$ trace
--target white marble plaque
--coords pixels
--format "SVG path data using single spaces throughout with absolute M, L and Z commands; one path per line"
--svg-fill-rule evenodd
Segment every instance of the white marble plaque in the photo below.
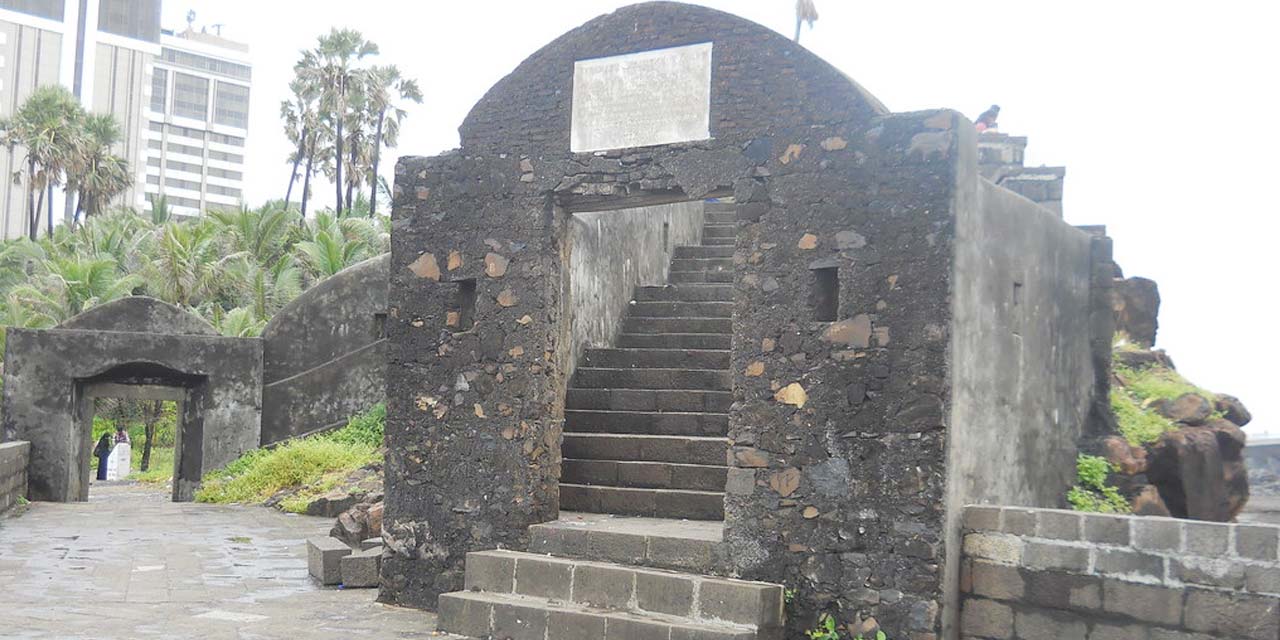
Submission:
M 586 152 L 710 139 L 709 125 L 712 42 L 575 62 L 572 104 L 571 147 L 572 152 Z

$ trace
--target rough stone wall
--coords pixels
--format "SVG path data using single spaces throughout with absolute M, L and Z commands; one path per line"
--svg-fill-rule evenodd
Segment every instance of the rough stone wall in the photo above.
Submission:
M 1169 518 L 1085 514 L 1069 511 L 987 506 L 965 509 L 962 633 L 965 638 L 999 639 L 1086 638 L 1093 640 L 1139 638 L 1192 638 L 1273 639 L 1280 635 L 1280 559 L 1277 555 L 1279 526 L 1188 522 Z
M 259 445 L 261 400 L 261 344 L 258 340 L 205 336 L 55 329 L 49 330 L 8 329 L 6 340 L 3 419 L 6 438 L 31 441 L 30 498 L 38 500 L 68 501 L 85 499 L 89 436 L 81 431 L 92 419 L 83 415 L 83 384 L 96 381 L 156 384 L 181 387 L 187 391 L 183 421 L 183 477 L 194 482 L 208 471 L 220 467 Z
M 341 426 L 351 417 L 385 398 L 387 281 L 390 258 L 388 254 L 357 264 L 323 281 L 305 292 L 278 313 L 263 331 L 263 391 L 262 444 L 270 444 L 287 438 Z
M 570 221 L 571 345 L 569 376 L 586 348 L 611 346 L 637 285 L 665 285 L 675 246 L 699 244 L 703 224 L 703 203 L 699 201 L 648 206 L 611 211 L 574 213 Z
M 27 474 L 30 450 L 30 443 L 24 441 L 0 442 L 0 515 L 18 504 L 19 498 L 25 498 L 27 490 Z

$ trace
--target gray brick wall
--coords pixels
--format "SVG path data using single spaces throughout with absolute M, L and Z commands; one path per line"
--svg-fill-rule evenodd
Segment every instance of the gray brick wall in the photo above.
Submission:
M 1196 522 L 1165 518 L 1088 514 L 1071 511 L 992 506 L 968 506 L 965 511 L 961 588 L 962 594 L 961 637 L 1004 640 L 1050 638 L 1162 640 L 1226 638 L 1255 639 L 1280 637 L 1280 526 Z
M 29 462 L 30 443 L 23 441 L 0 442 L 0 514 L 4 513 L 17 504 L 20 497 L 25 497 L 27 486 L 27 470 Z

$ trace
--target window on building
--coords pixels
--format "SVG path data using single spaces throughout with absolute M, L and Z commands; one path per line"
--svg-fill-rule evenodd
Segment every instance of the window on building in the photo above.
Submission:
M 162 148 L 162 144 L 161 141 L 152 139 L 148 141 L 148 148 L 158 150 Z
M 242 155 L 234 154 L 211 150 L 209 154 L 210 159 L 240 164 L 244 163 L 244 158 Z
M 174 73 L 174 90 L 173 115 L 207 121 L 208 116 L 209 80 L 191 75 L 180 73 Z
M 232 146 L 244 147 L 245 142 L 244 138 L 212 132 L 210 132 L 209 135 L 211 141 Z
M 238 198 L 241 197 L 241 189 L 226 187 L 211 184 L 207 186 L 207 193 Z
M 242 180 L 243 176 L 242 172 L 209 167 L 207 170 L 207 174 L 211 177 L 215 177 L 232 180 Z
M 175 188 L 185 189 L 193 191 L 200 191 L 201 185 L 199 182 L 180 179 L 176 178 L 165 178 L 165 186 Z
M 166 147 L 167 151 L 171 153 L 179 153 L 199 157 L 203 156 L 203 151 L 201 148 L 197 147 L 169 142 Z
M 149 157 L 147 161 L 147 165 L 151 167 L 160 167 L 161 165 L 160 159 L 157 157 Z
M 153 121 L 149 123 L 149 129 L 154 132 L 163 132 L 164 128 L 164 124 L 161 122 L 157 122 Z
M 159 113 L 166 113 L 167 88 L 168 80 L 168 71 L 161 68 L 155 68 L 153 71 L 150 105 L 151 111 Z
M 249 66 L 206 56 L 168 48 L 164 48 L 161 56 L 164 61 L 196 70 L 204 71 L 237 79 L 251 80 L 251 70 Z
M 161 6 L 160 0 L 104 0 L 98 4 L 98 27 L 100 31 L 154 43 L 159 43 Z
M 247 129 L 249 100 L 249 91 L 248 87 L 220 81 L 216 85 L 216 89 L 214 105 L 214 123 Z

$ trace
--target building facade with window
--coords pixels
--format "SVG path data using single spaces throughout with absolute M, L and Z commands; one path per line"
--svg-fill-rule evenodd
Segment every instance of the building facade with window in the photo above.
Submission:
M 244 169 L 252 69 L 247 46 L 214 35 L 188 29 L 181 33 L 161 35 L 161 53 L 155 60 L 148 90 L 144 188 L 136 204 L 145 208 L 151 200 L 162 195 L 172 211 L 179 215 L 199 215 L 202 211 L 238 208 L 243 201 Z

